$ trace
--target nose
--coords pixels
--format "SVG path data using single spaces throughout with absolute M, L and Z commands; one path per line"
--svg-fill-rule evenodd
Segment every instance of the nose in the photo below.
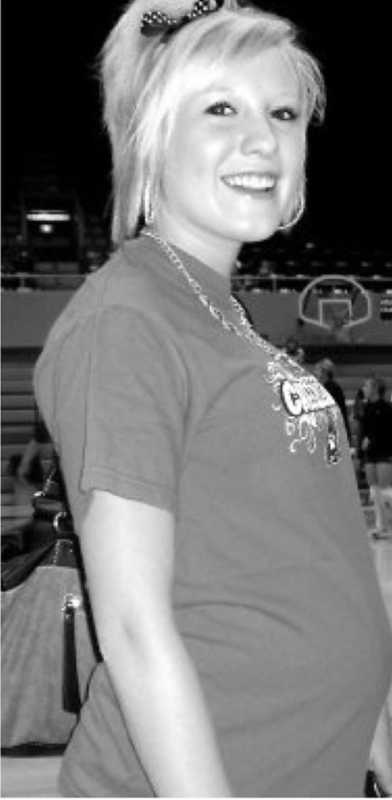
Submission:
M 242 142 L 242 150 L 245 155 L 250 155 L 254 153 L 260 153 L 263 155 L 271 155 L 276 151 L 277 145 L 277 140 L 270 121 L 263 115 L 251 120 L 247 120 L 244 127 Z

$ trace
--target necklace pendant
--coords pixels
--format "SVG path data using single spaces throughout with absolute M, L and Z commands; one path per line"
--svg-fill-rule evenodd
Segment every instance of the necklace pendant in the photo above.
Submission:
M 208 296 L 199 284 L 188 271 L 180 258 L 167 241 L 151 230 L 144 230 L 143 235 L 156 241 L 166 255 L 169 260 L 183 276 L 190 288 L 201 303 L 209 312 L 213 318 L 220 322 L 224 330 L 234 333 L 239 338 L 262 349 L 269 354 L 273 354 L 273 348 L 258 335 L 249 322 L 242 306 L 235 297 L 231 296 L 231 303 L 239 318 L 239 327 L 227 319 L 222 311 L 213 304 Z

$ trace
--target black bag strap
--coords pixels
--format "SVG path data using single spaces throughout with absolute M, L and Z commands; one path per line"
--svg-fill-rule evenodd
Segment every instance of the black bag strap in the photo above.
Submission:
M 81 708 L 81 702 L 77 661 L 76 633 L 75 622 L 75 616 L 77 609 L 82 602 L 80 598 L 73 594 L 66 594 L 64 600 L 64 604 L 62 609 L 63 615 L 63 676 L 62 695 L 63 707 L 65 711 L 72 713 L 78 714 Z

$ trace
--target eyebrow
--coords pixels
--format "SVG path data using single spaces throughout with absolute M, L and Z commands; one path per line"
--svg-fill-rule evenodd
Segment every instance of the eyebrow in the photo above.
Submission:
M 220 93 L 220 92 L 225 93 L 227 92 L 235 94 L 242 94 L 232 87 L 224 85 L 215 85 L 217 86 L 212 86 L 201 89 L 196 94 L 200 96 L 207 94 Z M 301 103 L 301 93 L 299 92 L 291 94 L 282 92 L 281 95 L 277 96 L 277 102 L 296 103 Z
M 233 89 L 227 86 L 222 85 L 219 85 L 215 86 L 210 86 L 200 89 L 196 92 L 198 95 L 214 93 L 219 92 L 230 92 L 234 91 Z

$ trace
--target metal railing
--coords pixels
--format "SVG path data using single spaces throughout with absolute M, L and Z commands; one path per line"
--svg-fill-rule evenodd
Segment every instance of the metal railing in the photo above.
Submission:
M 87 273 L 73 272 L 56 272 L 44 273 L 27 272 L 4 273 L 1 277 L 1 289 L 7 291 L 27 292 L 34 291 L 67 290 L 71 291 L 77 289 L 84 281 Z M 278 293 L 300 292 L 314 279 L 314 275 L 306 274 L 289 275 L 281 273 L 266 275 L 248 274 L 244 273 L 232 275 L 232 287 L 235 292 L 242 291 Z M 364 288 L 376 293 L 383 292 L 392 293 L 392 277 L 382 275 L 362 276 L 357 274 L 348 276 L 356 279 Z
M 307 274 L 287 275 L 288 274 L 274 273 L 267 276 L 245 274 L 237 274 L 232 277 L 232 285 L 233 291 L 274 292 L 300 292 L 314 279 L 314 275 Z M 357 274 L 345 276 L 356 279 L 365 289 L 374 292 L 392 292 L 392 276 L 361 276 Z M 328 278 L 328 272 L 324 275 Z

